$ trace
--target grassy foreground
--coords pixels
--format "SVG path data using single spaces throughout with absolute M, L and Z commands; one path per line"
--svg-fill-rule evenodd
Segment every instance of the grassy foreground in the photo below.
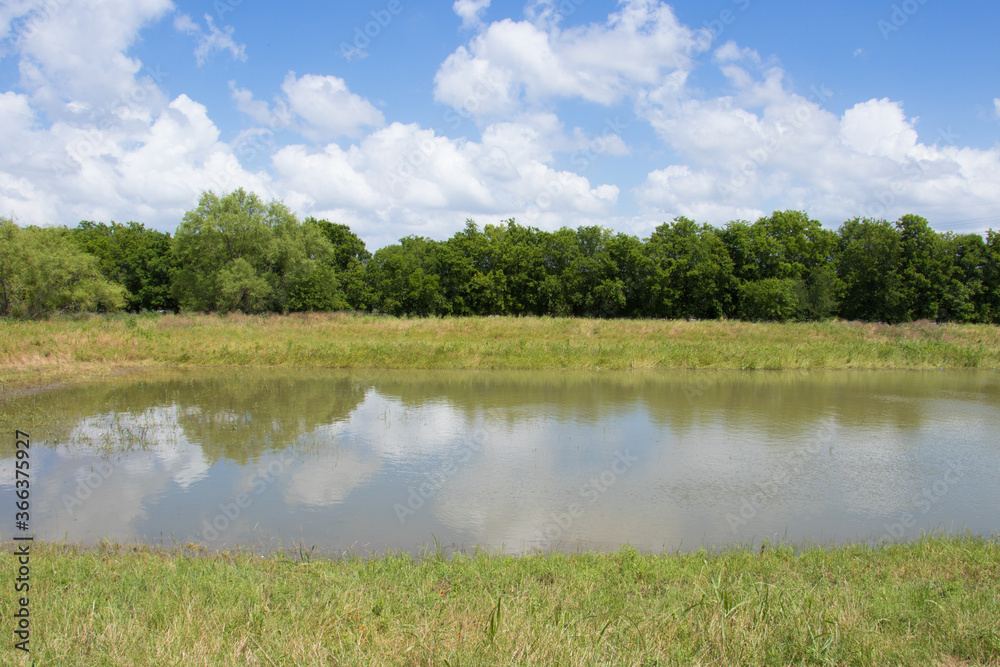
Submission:
M 351 314 L 301 314 L 285 316 L 203 315 L 115 315 L 31 322 L 0 320 L 0 391 L 105 375 L 128 368 L 219 365 L 328 367 L 335 368 L 561 369 L 707 368 L 722 369 L 861 369 L 1000 368 L 1000 327 L 989 325 L 941 325 L 925 322 L 894 326 L 845 322 L 809 323 L 750 323 L 734 321 L 671 321 L 501 317 L 407 319 Z
M 1000 665 L 1000 546 L 995 539 L 939 536 L 908 544 L 795 549 L 781 545 L 714 553 L 649 555 L 627 548 L 615 553 L 527 556 L 429 554 L 421 559 L 397 554 L 375 559 L 301 560 L 236 553 L 207 555 L 108 545 L 94 549 L 36 544 L 31 557 L 32 653 L 37 665 L 745 665 Z M 6 611 L 14 608 L 13 586 L 0 586 L 0 603 Z M 14 572 L 10 546 L 4 546 L 3 571 Z M 5 665 L 16 661 L 9 645 L 1 649 Z

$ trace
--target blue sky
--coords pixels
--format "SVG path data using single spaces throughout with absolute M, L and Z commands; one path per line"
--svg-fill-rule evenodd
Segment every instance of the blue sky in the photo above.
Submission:
M 643 236 L 680 214 L 717 225 L 786 208 L 803 209 L 832 229 L 854 216 L 894 219 L 911 211 L 926 216 L 937 230 L 979 231 L 1000 226 L 1000 47 L 992 32 L 1000 22 L 1000 5 L 935 1 L 798 3 L 781 0 L 654 1 L 534 0 L 526 2 L 381 0 L 348 3 L 302 2 L 290 8 L 242 0 L 182 1 L 160 0 L 13 0 L 0 7 L 0 210 L 25 224 L 76 224 L 80 219 L 136 221 L 170 232 L 206 189 L 222 192 L 241 186 L 286 203 L 296 212 L 347 223 L 375 249 L 411 233 L 445 239 L 473 218 L 482 225 L 511 218 L 546 230 L 592 223 Z

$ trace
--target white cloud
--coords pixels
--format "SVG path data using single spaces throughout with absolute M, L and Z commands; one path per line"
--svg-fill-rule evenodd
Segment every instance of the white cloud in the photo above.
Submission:
M 230 82 L 230 88 L 238 109 L 253 118 L 255 122 L 273 128 L 286 128 L 294 130 L 311 141 L 322 141 L 344 136 L 359 136 L 365 127 L 378 128 L 386 123 L 382 113 L 367 99 L 350 92 L 344 80 L 334 76 L 324 76 L 307 74 L 297 78 L 294 72 L 288 72 L 281 86 L 282 96 L 276 97 L 273 107 L 262 101 L 254 99 L 250 90 L 238 88 L 234 82 Z
M 501 20 L 474 37 L 467 47 L 460 47 L 444 61 L 435 78 L 435 99 L 480 119 L 514 113 L 533 105 L 557 98 L 577 98 L 605 105 L 615 104 L 636 92 L 639 87 L 659 83 L 665 72 L 687 70 L 690 66 L 690 54 L 700 49 L 697 33 L 679 24 L 669 5 L 649 0 L 622 0 L 620 11 L 609 16 L 607 22 L 562 30 L 545 22 Z M 536 21 L 545 7 L 534 7 Z
M 846 111 L 841 121 L 841 139 L 846 146 L 864 155 L 884 157 L 899 161 L 912 153 L 917 144 L 917 133 L 910 122 L 905 117 L 901 104 L 892 102 L 888 99 L 874 100 L 861 103 Z
M 240 185 L 270 196 L 269 176 L 244 171 L 230 147 L 219 140 L 219 130 L 209 118 L 205 107 L 181 95 L 155 115 L 146 110 L 146 120 L 138 112 L 131 117 L 112 116 L 114 122 L 101 126 L 72 124 L 60 121 L 47 128 L 37 127 L 25 97 L 6 92 L 0 98 L 0 133 L 12 132 L 0 146 L 0 212 L 13 213 L 25 224 L 73 224 L 83 219 L 106 220 L 137 220 L 172 232 L 185 212 L 193 206 L 203 190 L 228 191 Z
M 935 220 L 980 219 L 1000 203 L 1000 148 L 984 150 L 921 142 L 916 120 L 907 116 L 903 102 L 876 98 L 832 112 L 825 94 L 795 91 L 781 65 L 735 43 L 721 44 L 706 58 L 711 38 L 678 23 L 669 6 L 655 0 L 622 0 L 605 22 L 563 29 L 551 2 L 529 2 L 526 21 L 503 20 L 483 27 L 442 63 L 435 77 L 435 99 L 451 106 L 447 119 L 475 118 L 479 138 L 454 138 L 412 122 L 395 122 L 341 79 L 325 73 L 287 74 L 275 99 L 257 100 L 251 90 L 230 84 L 234 106 L 253 121 L 227 142 L 208 109 L 182 89 L 184 82 L 166 79 L 177 92 L 167 98 L 160 81 L 169 76 L 127 55 L 143 27 L 170 14 L 170 0 L 108 0 L 95 6 L 60 3 L 37 29 L 10 42 L 19 59 L 20 89 L 0 93 L 0 214 L 14 214 L 27 224 L 74 224 L 79 220 L 138 220 L 171 232 L 203 190 L 229 191 L 239 185 L 285 201 L 300 215 L 315 215 L 348 223 L 375 249 L 411 233 L 443 238 L 451 235 L 467 216 L 484 223 L 511 217 L 544 229 L 600 223 L 645 236 L 655 223 L 680 215 L 715 224 L 754 218 L 773 208 L 800 208 L 833 226 L 856 214 L 892 218 L 914 211 Z M 599 105 L 632 126 L 645 123 L 654 131 L 633 149 L 618 130 L 606 131 L 563 113 L 568 100 L 575 111 Z M 203 58 L 223 49 L 235 57 L 244 52 L 207 18 L 207 29 L 181 13 L 172 17 L 176 29 L 206 39 Z M 650 162 L 639 185 L 591 166 L 591 156 L 623 156 L 635 153 Z M 716 68 L 724 77 L 726 94 L 707 94 L 688 85 L 693 67 Z M 13 30 L 42 3 L 21 1 L 0 8 L 0 32 Z M 266 170 L 250 170 L 245 140 L 270 160 Z M 455 2 L 456 14 L 481 18 L 486 2 Z M 624 215 L 618 204 L 623 188 L 631 193 L 638 208 Z
M 896 218 L 907 212 L 917 212 L 933 220 L 982 217 L 974 213 L 994 208 L 1000 199 L 992 185 L 1000 176 L 1000 149 L 982 150 L 920 143 L 914 120 L 906 117 L 901 103 L 879 98 L 854 105 L 839 117 L 821 107 L 821 95 L 802 96 L 789 90 L 780 67 L 763 65 L 755 56 L 723 46 L 716 56 L 733 89 L 732 95 L 698 100 L 688 93 L 680 100 L 675 89 L 652 91 L 640 99 L 639 110 L 678 158 L 679 163 L 652 171 L 634 193 L 646 216 L 667 219 L 680 214 L 716 224 L 739 218 L 750 219 L 773 207 L 803 209 L 834 226 L 854 216 Z
M 282 192 L 288 204 L 305 215 L 332 216 L 344 221 L 378 247 L 413 232 L 438 238 L 450 236 L 466 218 L 494 220 L 514 216 L 525 223 L 552 229 L 582 218 L 606 218 L 611 215 L 620 190 L 612 184 L 593 185 L 583 176 L 551 167 L 552 154 L 537 137 L 541 128 L 550 127 L 553 117 L 531 119 L 534 124 L 500 123 L 485 128 L 481 142 L 448 139 L 415 124 L 392 123 L 344 150 L 333 143 L 320 150 L 301 145 L 283 147 L 274 156 L 275 187 Z
M 231 95 L 236 104 L 238 110 L 248 115 L 258 124 L 270 127 L 285 127 L 291 122 L 286 103 L 280 100 L 276 101 L 276 107 L 273 111 L 266 102 L 254 99 L 253 94 L 250 90 L 239 88 L 234 81 L 229 81 Z
M 234 27 L 226 26 L 221 29 L 216 26 L 211 15 L 205 13 L 204 17 L 207 27 L 206 32 L 186 14 L 180 14 L 175 18 L 174 26 L 177 30 L 197 37 L 197 43 L 194 53 L 198 67 L 202 67 L 210 55 L 215 52 L 228 51 L 233 59 L 242 62 L 247 60 L 245 44 L 239 44 L 233 39 Z
M 290 71 L 281 87 L 287 99 L 290 110 L 306 122 L 305 136 L 317 140 L 322 138 L 357 134 L 362 127 L 381 127 L 385 122 L 384 115 L 367 100 L 349 91 L 344 80 L 334 76 L 305 75 L 298 79 Z
M 1000 98 L 995 98 L 994 101 L 994 113 L 996 118 L 1000 119 Z
M 45 110 L 50 117 L 63 118 L 74 113 L 66 106 L 84 104 L 96 111 L 131 95 L 143 76 L 142 65 L 138 60 L 125 55 L 141 28 L 159 19 L 173 8 L 171 0 L 109 0 L 97 3 L 48 3 L 38 0 L 13 4 L 7 10 L 14 9 L 5 17 L 8 21 L 23 20 L 24 24 L 16 44 L 19 60 L 20 84 L 30 95 L 32 104 Z
M 457 15 L 463 19 L 463 27 L 469 28 L 477 26 L 481 24 L 482 16 L 485 11 L 491 4 L 491 0 L 456 0 L 453 5 L 453 10 Z

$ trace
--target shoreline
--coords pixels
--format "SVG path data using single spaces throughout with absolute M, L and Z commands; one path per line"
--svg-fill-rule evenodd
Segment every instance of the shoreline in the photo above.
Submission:
M 1000 365 L 1000 326 L 918 323 L 898 325 L 866 324 L 852 322 L 752 323 L 735 321 L 601 320 L 574 318 L 475 317 L 410 319 L 358 314 L 338 313 L 249 316 L 241 315 L 106 315 L 33 322 L 3 321 L 7 335 L 0 345 L 0 396 L 67 383 L 87 382 L 147 370 L 200 367 L 285 367 L 386 370 L 391 369 L 584 371 L 649 369 L 710 370 L 996 370 Z
M 445 545 L 413 545 L 419 553 L 317 551 L 302 544 L 258 552 L 252 547 L 213 551 L 198 544 L 32 542 L 30 554 L 32 658 L 39 664 L 367 664 L 712 665 L 881 664 L 959 667 L 1000 663 L 1000 533 L 982 537 L 967 533 L 923 533 L 906 541 L 786 542 L 734 543 L 688 551 L 588 550 L 514 553 L 472 548 L 460 553 Z M 31 395 L 51 388 L 152 374 L 291 368 L 320 373 L 329 368 L 371 374 L 398 369 L 440 372 L 527 372 L 543 383 L 560 374 L 765 371 L 788 372 L 993 371 L 1000 365 L 1000 328 L 987 325 L 864 325 L 843 322 L 757 325 L 740 322 L 615 321 L 537 318 L 398 319 L 359 315 L 273 316 L 113 316 L 8 324 L 0 346 L 0 403 L 31 405 Z M 12 569 L 0 605 L 18 610 Z M 16 546 L 6 535 L 2 550 L 13 568 Z

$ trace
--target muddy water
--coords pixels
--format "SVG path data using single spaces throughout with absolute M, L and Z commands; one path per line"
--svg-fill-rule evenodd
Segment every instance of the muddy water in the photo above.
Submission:
M 512 551 L 613 549 L 625 543 L 660 552 L 778 539 L 818 542 L 915 538 L 922 530 L 1000 532 L 1000 374 L 972 372 L 596 373 L 283 370 L 167 373 L 7 398 L 0 405 L 3 423 L 18 428 L 31 427 L 32 527 L 36 538 L 91 543 L 104 539 L 271 549 L 303 545 L 321 550 L 416 551 L 431 543 Z M 13 435 L 0 460 L 0 489 L 13 498 Z M 0 538 L 16 534 L 11 511 L 0 514 Z

